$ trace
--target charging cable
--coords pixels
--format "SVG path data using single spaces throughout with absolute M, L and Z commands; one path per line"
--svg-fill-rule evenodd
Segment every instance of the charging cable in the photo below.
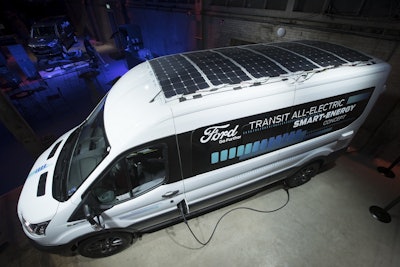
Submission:
M 287 199 L 283 205 L 275 209 L 271 210 L 260 210 L 248 207 L 240 207 L 234 208 L 228 211 L 221 216 L 214 227 L 214 228 L 209 238 L 206 242 L 202 242 L 196 235 L 191 228 L 182 209 L 180 209 L 181 214 L 183 218 L 184 222 L 187 226 L 192 235 L 197 242 L 203 246 L 206 246 L 212 239 L 220 222 L 222 221 L 222 219 L 230 213 L 239 210 L 249 210 L 254 212 L 263 213 L 272 213 L 280 210 L 287 206 L 290 200 L 290 196 L 288 188 L 285 185 L 283 189 L 284 189 L 287 195 Z

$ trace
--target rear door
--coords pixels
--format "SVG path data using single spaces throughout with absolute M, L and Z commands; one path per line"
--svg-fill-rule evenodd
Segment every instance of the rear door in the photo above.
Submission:
M 319 156 L 326 156 L 336 150 L 346 148 L 361 124 L 363 120 L 359 120 L 374 94 L 375 87 L 372 82 L 372 77 L 363 76 L 362 72 L 357 73 L 360 69 L 349 68 L 337 69 L 332 74 L 322 73 L 316 74 L 310 79 L 296 85 L 295 101 L 291 115 L 292 121 L 289 127 L 294 130 L 304 132 L 303 138 L 299 144 L 294 149 L 282 151 L 290 161 L 290 164 L 300 165 Z

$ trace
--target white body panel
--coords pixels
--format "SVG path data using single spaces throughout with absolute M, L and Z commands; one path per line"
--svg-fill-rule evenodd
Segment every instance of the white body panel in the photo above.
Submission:
M 194 129 L 209 125 L 262 113 L 276 110 L 280 108 L 292 106 L 294 101 L 295 87 L 293 84 L 285 83 L 273 83 L 254 88 L 254 94 L 250 98 L 247 90 L 237 90 L 231 93 L 229 99 L 222 93 L 212 97 L 211 102 L 206 96 L 198 101 L 197 111 L 185 114 L 184 110 L 189 110 L 190 101 L 184 102 L 172 107 L 176 125 L 177 133 L 185 132 Z M 275 151 L 265 155 L 257 157 L 251 160 L 217 170 L 201 174 L 185 180 L 185 186 L 186 198 L 189 205 L 193 204 L 243 185 L 250 182 L 254 182 L 258 178 L 262 178 L 279 170 L 280 151 Z M 241 102 L 240 99 L 246 99 Z
M 137 152 L 144 147 L 153 149 L 157 144 L 167 144 L 169 154 L 162 157 L 170 164 L 165 168 L 166 179 L 136 197 L 132 192 L 126 193 L 127 199 L 102 210 L 100 223 L 107 229 L 122 229 L 128 227 L 144 229 L 151 225 L 141 226 L 145 222 L 177 211 L 176 204 L 183 200 L 190 207 L 236 189 L 246 192 L 246 186 L 288 170 L 293 170 L 316 159 L 324 158 L 347 147 L 383 90 L 391 66 L 372 57 L 365 63 L 343 64 L 339 66 L 283 74 L 263 80 L 252 77 L 251 80 L 232 85 L 198 90 L 181 95 L 179 90 L 191 90 L 187 88 L 167 92 L 160 77 L 168 78 L 170 65 L 165 65 L 163 69 L 156 71 L 153 63 L 145 62 L 132 69 L 118 81 L 107 96 L 104 106 L 104 128 L 109 144 L 106 155 L 67 199 L 58 202 L 52 194 L 54 167 L 66 140 L 72 134 L 72 130 L 60 138 L 60 147 L 51 159 L 46 159 L 50 149 L 44 152 L 35 163 L 22 191 L 18 207 L 18 215 L 29 223 L 34 224 L 50 221 L 44 235 L 32 234 L 24 227 L 25 234 L 42 246 L 57 246 L 71 243 L 76 244 L 83 238 L 96 232 L 85 218 L 74 215 L 81 210 L 84 203 L 89 203 L 88 196 L 116 163 L 132 152 Z M 347 125 L 329 130 L 331 125 L 345 121 L 347 114 L 358 107 L 358 102 L 348 102 L 342 117 L 334 116 L 334 120 L 320 119 L 336 109 L 327 107 L 332 98 L 343 95 L 343 101 L 339 99 L 342 108 L 344 98 L 361 97 L 363 91 L 372 92 L 367 103 L 354 120 Z M 264 140 L 270 144 L 274 138 L 285 138 L 301 128 L 311 132 L 320 131 L 318 135 L 253 156 L 239 155 L 239 147 L 259 145 Z M 286 128 L 272 134 L 260 127 L 262 116 L 285 110 L 286 117 L 268 129 Z M 229 140 L 225 142 L 221 137 L 203 141 L 195 140 L 196 136 L 204 131 L 203 139 L 208 128 L 221 127 L 226 130 L 226 135 L 238 141 L 238 145 Z M 296 108 L 309 103 L 318 103 L 300 111 L 308 113 L 301 118 L 302 128 L 296 126 Z M 314 129 L 314 122 L 305 120 L 317 113 L 319 107 L 321 118 L 314 120 L 326 124 L 327 131 L 322 133 L 323 129 Z M 36 197 L 40 175 L 48 172 L 44 195 Z M 244 136 L 244 129 L 250 125 L 254 132 Z M 207 154 L 196 155 L 199 147 L 204 146 Z M 210 85 L 212 80 L 202 72 L 201 77 Z M 184 71 L 189 71 L 186 61 L 177 67 L 185 66 Z M 257 130 L 266 137 L 258 137 Z M 200 169 L 207 164 L 207 170 Z M 241 142 L 247 137 L 250 141 Z

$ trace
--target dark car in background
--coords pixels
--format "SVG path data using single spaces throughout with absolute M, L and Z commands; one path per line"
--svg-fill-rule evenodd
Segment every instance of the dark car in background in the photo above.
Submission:
M 54 17 L 45 19 L 32 25 L 30 36 L 30 40 L 28 45 L 32 51 L 36 56 L 53 56 L 61 54 L 63 52 L 63 48 L 68 49 L 75 43 L 77 39 L 72 25 L 68 19 L 64 17 Z

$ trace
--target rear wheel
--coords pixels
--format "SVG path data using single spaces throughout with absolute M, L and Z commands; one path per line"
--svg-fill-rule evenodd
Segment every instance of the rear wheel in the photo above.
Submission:
M 307 182 L 314 176 L 318 173 L 320 166 L 319 162 L 315 162 L 308 165 L 304 166 L 298 171 L 293 175 L 289 177 L 285 180 L 286 185 L 292 188 L 292 187 L 296 187 L 301 185 Z
M 102 234 L 89 238 L 83 241 L 79 244 L 78 249 L 79 253 L 83 256 L 93 258 L 98 258 L 110 256 L 118 253 L 125 249 L 131 245 L 133 239 L 132 234 L 120 232 L 109 232 L 111 233 Z

